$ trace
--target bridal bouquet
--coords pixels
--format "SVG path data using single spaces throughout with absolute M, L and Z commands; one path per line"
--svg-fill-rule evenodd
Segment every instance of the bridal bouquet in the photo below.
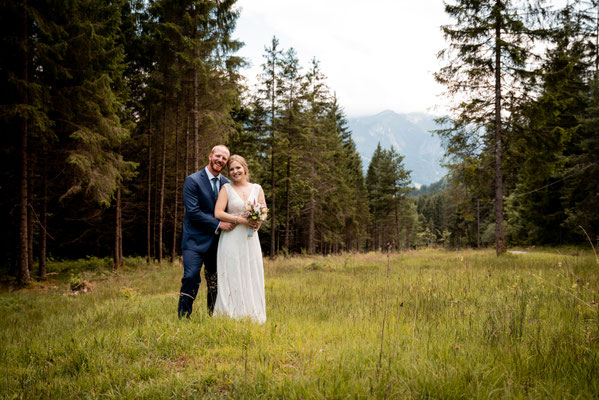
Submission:
M 249 201 L 245 204 L 243 209 L 244 215 L 250 222 L 264 221 L 267 217 L 268 213 L 268 208 L 254 200 L 255 201 Z M 248 237 L 252 237 L 254 233 L 254 230 L 250 228 L 248 232 Z

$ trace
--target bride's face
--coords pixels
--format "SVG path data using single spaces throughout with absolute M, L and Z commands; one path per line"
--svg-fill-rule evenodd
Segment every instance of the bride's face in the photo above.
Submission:
M 229 169 L 229 175 L 233 181 L 237 183 L 241 183 L 245 181 L 246 180 L 246 176 L 245 171 L 242 165 L 238 162 L 234 161 L 230 164 Z

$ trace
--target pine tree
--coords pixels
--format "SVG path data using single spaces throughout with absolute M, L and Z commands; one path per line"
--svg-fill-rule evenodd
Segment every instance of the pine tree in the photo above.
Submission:
M 580 32 L 577 38 L 584 46 L 581 62 L 586 68 L 584 79 L 586 89 L 584 93 L 584 109 L 577 113 L 576 117 L 579 127 L 568 149 L 565 169 L 563 173 L 565 179 L 562 194 L 562 199 L 567 217 L 563 225 L 571 230 L 578 239 L 586 241 L 588 233 L 590 239 L 596 241 L 599 236 L 599 194 L 597 190 L 599 186 L 599 164 L 596 159 L 599 151 L 599 0 L 575 2 L 576 21 L 580 21 Z
M 329 101 L 329 90 L 325 82 L 326 78 L 322 72 L 318 61 L 313 59 L 310 68 L 306 74 L 302 89 L 302 100 L 304 104 L 304 122 L 302 134 L 301 155 L 301 166 L 306 187 L 304 212 L 306 216 L 307 239 L 306 248 L 307 252 L 311 254 L 315 253 L 317 248 L 317 222 L 322 212 L 322 203 L 320 199 L 324 194 L 324 182 L 331 182 L 327 184 L 336 185 L 330 181 L 331 175 L 329 174 L 330 168 L 328 164 L 333 157 L 335 133 L 326 127 L 326 121 L 327 105 Z M 318 148 L 318 152 L 313 151 Z
M 294 49 L 290 48 L 283 53 L 281 62 L 282 70 L 279 91 L 281 96 L 282 108 L 280 119 L 281 146 L 285 148 L 284 163 L 284 197 L 285 201 L 284 212 L 285 217 L 284 230 L 283 249 L 288 254 L 291 250 L 292 230 L 292 213 L 302 207 L 296 195 L 298 186 L 302 185 L 298 172 L 298 163 L 300 156 L 297 151 L 299 144 L 302 121 L 301 94 L 302 77 L 300 71 L 299 61 Z
M 407 199 L 402 203 L 403 206 L 399 214 L 400 218 L 399 219 L 400 235 L 398 243 L 398 248 L 400 251 L 406 249 L 413 248 L 417 245 L 419 229 L 418 228 L 418 214 L 416 204 L 411 199 Z
M 278 250 L 276 243 L 277 209 L 276 195 L 277 179 L 275 167 L 277 163 L 278 147 L 277 121 L 279 116 L 279 106 L 278 102 L 282 52 L 279 48 L 279 40 L 274 36 L 271 41 L 270 47 L 265 48 L 266 53 L 264 57 L 266 61 L 263 65 L 262 82 L 263 86 L 260 90 L 264 98 L 268 112 L 270 159 L 270 216 L 270 256 L 275 257 Z
M 363 239 L 365 235 L 369 219 L 368 202 L 361 157 L 357 151 L 355 143 L 351 136 L 344 113 L 334 96 L 331 104 L 329 113 L 334 125 L 338 141 L 338 150 L 334 165 L 339 178 L 338 182 L 340 187 L 337 191 L 340 212 L 338 216 L 341 220 L 342 228 L 340 234 L 343 238 L 343 245 L 346 250 L 360 250 Z
M 449 48 L 439 53 L 439 58 L 446 60 L 446 64 L 435 76 L 436 80 L 447 87 L 449 96 L 461 96 L 465 98 L 453 109 L 454 117 L 443 121 L 451 123 L 450 127 L 437 132 L 447 140 L 447 151 L 458 163 L 477 164 L 475 159 L 492 155 L 495 187 L 494 192 L 496 228 L 496 251 L 499 256 L 506 250 L 504 226 L 504 191 L 503 152 L 506 135 L 505 116 L 507 110 L 516 109 L 518 100 L 525 97 L 526 89 L 523 85 L 529 75 L 526 69 L 526 62 L 530 55 L 528 50 L 533 32 L 522 15 L 522 10 L 510 0 L 458 0 L 454 3 L 446 3 L 445 12 L 455 19 L 455 24 L 442 27 L 446 39 L 450 41 Z
M 403 157 L 392 148 L 388 150 L 382 149 L 379 142 L 374 153 L 369 166 L 366 180 L 370 210 L 372 221 L 372 249 L 380 248 L 387 242 L 395 242 L 399 245 L 400 238 L 399 213 L 400 205 L 406 198 L 409 191 L 408 187 L 411 182 L 410 177 L 410 172 L 403 167 Z
M 178 191 L 178 166 L 180 155 L 177 151 L 179 143 L 178 131 L 185 131 L 184 139 L 186 143 L 184 162 L 185 175 L 189 173 L 192 166 L 196 171 L 204 161 L 205 156 L 215 144 L 222 143 L 233 130 L 234 123 L 230 112 L 237 106 L 238 76 L 237 70 L 243 61 L 233 54 L 241 46 L 240 42 L 232 39 L 232 33 L 238 13 L 233 7 L 235 1 L 185 1 L 159 0 L 152 3 L 148 11 L 150 16 L 144 26 L 147 38 L 147 45 L 152 51 L 152 61 L 148 66 L 146 91 L 143 95 L 151 105 L 140 111 L 145 113 L 152 112 L 154 124 L 157 128 L 148 130 L 155 138 L 150 137 L 148 153 L 147 170 L 149 175 L 154 170 L 156 199 L 154 212 L 149 205 L 148 220 L 153 214 L 154 222 L 149 243 L 156 243 L 156 253 L 158 260 L 162 260 L 167 226 L 166 221 L 170 210 L 168 198 L 173 195 L 165 182 L 170 170 L 176 170 L 174 191 Z M 176 219 L 172 225 L 173 247 L 170 255 L 174 258 L 177 223 Z M 148 192 L 148 204 L 153 196 Z M 177 204 L 172 214 L 178 214 Z M 151 157 L 153 151 L 159 157 Z M 174 200 L 178 202 L 178 192 Z M 185 116 L 179 119 L 179 113 Z
M 564 232 L 562 226 L 566 217 L 562 202 L 565 168 L 568 154 L 580 139 L 578 133 L 580 126 L 577 116 L 582 114 L 586 106 L 586 86 L 584 80 L 588 66 L 584 61 L 585 46 L 580 34 L 580 26 L 570 5 L 558 13 L 557 23 L 559 27 L 553 30 L 551 37 L 554 46 L 547 50 L 546 59 L 539 71 L 541 84 L 539 97 L 524 106 L 512 117 L 519 120 L 515 124 L 515 134 L 508 150 L 512 165 L 517 165 L 517 186 L 509 199 L 513 239 L 527 243 L 554 244 L 567 240 L 568 233 Z
M 18 241 L 14 244 L 16 249 L 16 275 L 19 283 L 26 284 L 30 281 L 31 257 L 30 251 L 31 235 L 32 179 L 31 148 L 35 140 L 47 130 L 49 124 L 47 108 L 43 104 L 44 88 L 40 86 L 37 76 L 37 61 L 40 45 L 37 36 L 39 27 L 43 25 L 38 4 L 32 4 L 28 1 L 18 2 L 8 1 L 2 3 L 0 10 L 0 26 L 2 48 L 0 58 L 1 97 L 3 106 L 0 110 L 2 129 L 5 133 L 2 147 L 14 154 L 18 154 L 19 158 L 6 165 L 2 170 L 14 172 L 9 180 L 17 178 L 12 192 L 3 193 L 3 198 L 7 198 L 9 203 L 18 204 L 18 220 L 7 226 L 19 226 Z M 19 193 L 18 197 L 14 198 L 12 193 Z M 10 215 L 6 215 L 4 219 L 9 221 Z M 14 165 L 20 166 L 15 171 Z
M 382 148 L 379 142 L 371 158 L 366 177 L 366 185 L 368 196 L 370 215 L 372 219 L 370 223 L 371 229 L 369 249 L 375 250 L 379 247 L 377 227 L 380 222 L 385 209 L 385 204 L 388 203 L 388 199 L 383 198 L 383 193 L 380 192 L 378 183 L 380 179 L 381 169 L 381 161 L 383 154 Z

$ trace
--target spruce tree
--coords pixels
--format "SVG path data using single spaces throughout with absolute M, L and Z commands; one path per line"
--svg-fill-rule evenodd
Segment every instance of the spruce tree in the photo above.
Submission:
M 371 159 L 366 177 L 372 229 L 372 245 L 375 250 L 382 247 L 386 243 L 400 240 L 399 212 L 400 204 L 406 199 L 411 181 L 410 172 L 403 167 L 403 156 L 399 155 L 394 149 L 382 149 L 379 142 Z
M 324 182 L 330 182 L 334 185 L 336 184 L 327 178 L 332 178 L 329 164 L 334 151 L 335 132 L 327 129 L 326 122 L 327 105 L 329 101 L 329 89 L 325 83 L 326 78 L 321 69 L 318 61 L 313 59 L 305 77 L 302 89 L 302 99 L 304 106 L 304 123 L 302 132 L 301 161 L 303 173 L 302 177 L 305 182 L 305 201 L 304 212 L 306 216 L 305 222 L 307 239 L 306 250 L 311 254 L 315 253 L 317 248 L 317 225 L 322 213 L 322 197 L 325 193 L 324 188 Z M 318 148 L 318 152 L 313 151 Z
M 270 214 L 270 256 L 275 257 L 278 250 L 276 242 L 278 208 L 276 190 L 278 178 L 276 172 L 279 140 L 277 130 L 277 121 L 279 117 L 279 90 L 282 52 L 279 48 L 279 40 L 274 36 L 271 41 L 270 47 L 265 47 L 265 62 L 262 66 L 263 72 L 261 76 L 262 86 L 260 90 L 265 102 L 264 108 L 268 110 L 267 118 L 269 129 L 270 175 L 269 179 L 270 193 L 270 204 L 269 208 Z
M 589 238 L 596 241 L 599 236 L 599 194 L 596 189 L 599 185 L 599 164 L 597 157 L 599 150 L 599 1 L 595 0 L 580 1 L 573 4 L 576 20 L 580 22 L 580 32 L 577 39 L 584 47 L 581 63 L 587 67 L 584 76 L 585 89 L 584 94 L 584 109 L 576 114 L 576 119 L 579 125 L 568 149 L 566 160 L 566 167 L 563 172 L 564 178 L 564 187 L 562 191 L 562 199 L 566 215 L 564 226 L 570 230 L 574 236 L 586 242 Z
M 504 192 L 503 154 L 506 137 L 506 111 L 516 109 L 519 100 L 525 98 L 526 90 L 524 84 L 529 74 L 526 68 L 533 31 L 525 16 L 525 10 L 513 0 L 457 0 L 445 5 L 445 12 L 455 20 L 455 24 L 441 27 L 445 37 L 449 42 L 449 48 L 440 52 L 438 57 L 446 63 L 435 76 L 436 80 L 447 87 L 448 96 L 459 99 L 452 111 L 452 118 L 443 119 L 451 125 L 437 132 L 447 140 L 447 150 L 457 163 L 477 164 L 476 159 L 492 156 L 494 176 L 494 190 L 496 237 L 495 247 L 498 255 L 506 251 L 504 224 Z
M 301 105 L 301 87 L 303 78 L 300 73 L 301 68 L 295 50 L 291 48 L 283 52 L 281 63 L 282 69 L 279 89 L 281 100 L 280 130 L 281 134 L 281 147 L 285 149 L 283 161 L 284 165 L 283 179 L 284 185 L 284 229 L 283 248 L 286 253 L 291 252 L 291 243 L 293 231 L 292 226 L 292 219 L 302 206 L 301 197 L 297 195 L 298 189 L 303 184 L 298 171 L 298 162 L 301 157 L 297 150 L 301 140 L 300 134 L 302 127 L 303 119 Z
M 572 7 L 567 6 L 558 12 L 557 25 L 551 35 L 551 40 L 554 45 L 546 51 L 546 59 L 539 70 L 540 90 L 539 97 L 524 105 L 513 116 L 514 133 L 508 152 L 512 165 L 516 166 L 517 186 L 509 198 L 510 220 L 513 227 L 511 234 L 514 240 L 522 241 L 527 244 L 555 244 L 568 240 L 568 234 L 562 230 L 566 215 L 562 201 L 568 156 L 580 140 L 578 116 L 583 114 L 586 107 L 586 85 L 584 81 L 589 66 L 584 60 L 585 46 L 578 20 Z
M 52 41 L 59 41 L 64 45 L 56 75 L 47 77 L 52 88 L 51 99 L 55 121 L 54 131 L 63 148 L 67 163 L 72 171 L 70 183 L 64 196 L 83 192 L 101 204 L 108 206 L 117 187 L 117 182 L 135 167 L 132 163 L 124 160 L 115 148 L 129 135 L 130 127 L 121 123 L 122 95 L 112 88 L 117 87 L 124 68 L 123 48 L 117 42 L 120 33 L 119 25 L 122 2 L 103 5 L 81 0 L 65 5 L 57 5 L 49 10 L 60 27 L 60 33 L 47 38 Z
M 339 176 L 339 183 L 340 187 L 338 191 L 339 205 L 342 229 L 340 233 L 345 250 L 361 250 L 361 245 L 368 226 L 369 216 L 367 195 L 361 157 L 351 136 L 345 115 L 335 95 L 330 105 L 329 117 L 334 123 L 334 127 L 338 140 L 338 148 L 334 166 Z

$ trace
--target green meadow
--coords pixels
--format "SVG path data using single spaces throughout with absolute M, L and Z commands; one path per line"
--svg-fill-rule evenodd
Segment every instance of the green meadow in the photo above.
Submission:
M 190 321 L 175 317 L 181 271 L 179 263 L 148 266 L 139 259 L 125 259 L 126 267 L 113 274 L 107 261 L 94 259 L 50 264 L 51 279 L 17 291 L 5 287 L 0 294 L 0 398 L 13 399 L 172 399 L 251 398 L 298 399 L 383 398 L 414 399 L 525 398 L 590 399 L 599 397 L 599 263 L 592 251 L 572 249 L 535 249 L 523 254 L 507 254 L 497 259 L 493 250 L 463 251 L 424 250 L 400 253 L 349 254 L 327 257 L 296 257 L 265 260 L 266 295 L 268 321 L 264 324 L 206 316 L 204 281 Z M 91 283 L 89 292 L 75 292 L 70 288 L 83 279 Z

